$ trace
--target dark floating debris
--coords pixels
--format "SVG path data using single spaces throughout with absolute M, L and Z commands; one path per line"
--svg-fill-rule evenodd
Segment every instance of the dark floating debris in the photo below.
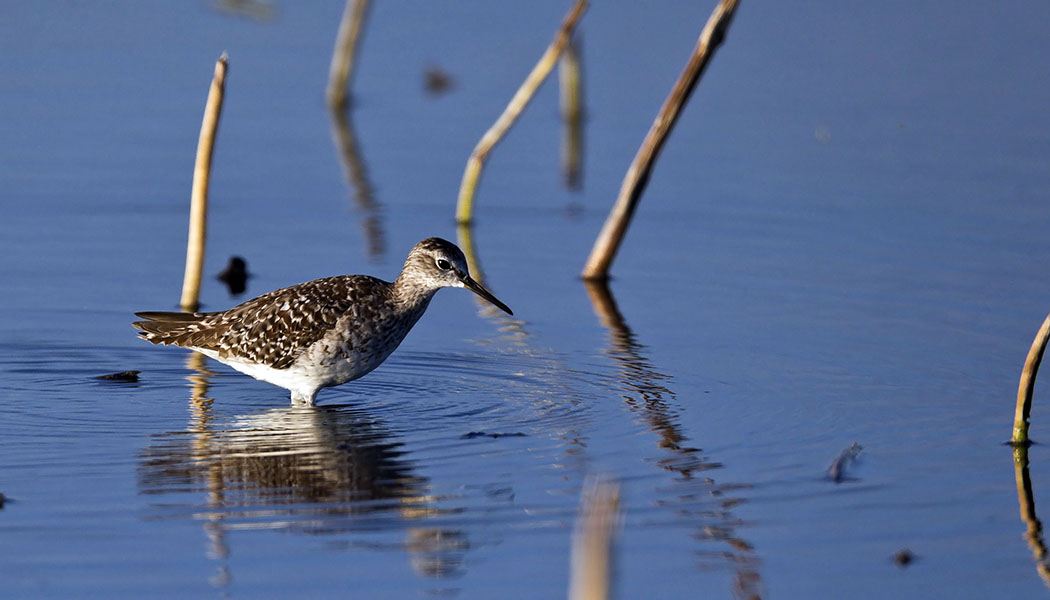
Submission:
M 827 477 L 835 483 L 840 483 L 847 479 L 846 470 L 855 462 L 863 447 L 854 441 L 849 447 L 842 451 L 829 467 L 827 471 Z
M 894 563 L 900 568 L 904 568 L 908 566 L 918 558 L 907 548 L 900 550 L 894 554 L 893 559 Z
M 94 379 L 106 381 L 112 381 L 126 383 L 131 383 L 138 382 L 141 371 L 137 370 L 129 370 L 97 376 Z
M 577 202 L 570 202 L 565 206 L 563 214 L 567 219 L 577 219 L 582 217 L 586 210 L 584 204 Z
M 0 509 L 3 509 L 5 504 L 6 498 L 4 494 L 0 493 Z
M 224 270 L 219 273 L 216 278 L 224 283 L 232 296 L 236 296 L 245 292 L 247 279 L 251 276 L 248 272 L 246 262 L 241 256 L 232 256 Z
M 486 437 L 494 439 L 505 437 L 526 437 L 526 434 L 521 432 L 499 433 L 489 433 L 481 431 L 472 431 L 461 436 L 460 439 L 473 439 L 481 437 Z
M 218 11 L 226 13 L 235 16 L 245 17 L 255 19 L 259 21 L 268 21 L 272 19 L 275 13 L 275 9 L 272 3 L 266 0 L 216 0 L 213 3 Z
M 424 73 L 424 90 L 431 95 L 436 96 L 441 95 L 451 90 L 454 85 L 454 80 L 452 76 L 438 66 L 431 65 L 425 68 Z

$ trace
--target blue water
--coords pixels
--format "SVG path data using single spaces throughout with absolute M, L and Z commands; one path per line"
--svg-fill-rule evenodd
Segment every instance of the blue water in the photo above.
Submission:
M 465 160 L 552 37 L 568 3 L 373 3 L 360 49 L 349 125 L 340 134 L 322 100 L 341 2 L 259 4 L 263 10 L 230 12 L 226 3 L 19 3 L 0 16 L 0 280 L 0 579 L 4 597 L 483 597 L 540 598 L 565 596 L 572 531 L 585 478 L 599 472 L 619 480 L 623 496 L 614 585 L 619 598 L 754 597 L 1034 597 L 1048 593 L 1024 534 L 1009 438 L 1018 374 L 1032 338 L 1048 310 L 1050 143 L 1046 8 L 1019 1 L 972 7 L 949 3 L 742 4 L 730 33 L 667 143 L 614 268 L 609 299 L 577 277 L 637 147 L 714 4 L 591 5 L 580 26 L 586 112 L 582 188 L 567 190 L 558 163 L 562 132 L 556 82 L 548 82 L 489 160 L 479 188 L 472 239 L 487 284 L 516 314 L 496 316 L 459 289 L 441 292 L 399 351 L 367 378 L 321 393 L 316 409 L 289 408 L 286 392 L 180 350 L 153 347 L 134 337 L 132 311 L 173 309 L 180 291 L 193 154 L 213 62 L 224 49 L 231 56 L 227 95 L 213 167 L 204 308 L 215 311 L 278 287 L 332 274 L 360 272 L 393 279 L 414 242 L 432 235 L 458 240 L 452 212 Z M 246 257 L 252 276 L 246 296 L 233 298 L 213 276 L 234 253 Z M 1047 450 L 1038 444 L 1029 455 L 1036 510 L 1050 492 Z M 827 466 L 854 441 L 864 448 L 840 484 L 826 479 Z M 446 94 L 424 92 L 424 71 L 436 65 L 453 77 Z M 1043 441 L 1048 398 L 1037 386 L 1031 435 Z M 139 383 L 104 382 L 94 376 L 130 369 L 141 370 Z M 339 134 L 356 146 L 357 164 L 343 165 Z M 918 558 L 902 569 L 892 559 L 905 548 Z

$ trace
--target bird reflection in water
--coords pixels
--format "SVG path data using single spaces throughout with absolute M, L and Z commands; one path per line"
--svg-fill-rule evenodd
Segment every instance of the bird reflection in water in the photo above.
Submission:
M 203 503 L 180 507 L 169 503 L 158 503 L 159 518 L 191 518 L 203 520 L 211 558 L 222 561 L 232 553 L 226 535 L 228 531 L 275 529 L 310 535 L 336 535 L 379 530 L 404 530 L 404 540 L 396 546 L 406 551 L 416 572 L 427 577 L 446 577 L 460 572 L 468 542 L 461 531 L 415 526 L 415 522 L 447 512 L 434 506 L 426 479 L 416 475 L 403 447 L 380 422 L 362 410 L 345 405 L 291 406 L 231 417 L 213 415 L 211 399 L 207 397 L 208 372 L 196 352 L 190 356 L 190 367 L 199 368 L 191 377 L 191 423 L 187 430 L 156 434 L 141 455 L 139 485 L 143 493 L 153 495 L 200 492 L 207 496 Z M 225 563 L 211 581 L 220 587 L 232 578 Z M 334 542 L 330 547 L 360 548 L 351 537 L 346 543 Z

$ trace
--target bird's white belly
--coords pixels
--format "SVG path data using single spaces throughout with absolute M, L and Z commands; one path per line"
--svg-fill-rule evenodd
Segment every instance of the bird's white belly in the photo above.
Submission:
M 387 332 L 362 344 L 363 340 L 349 339 L 335 333 L 341 324 L 332 333 L 312 344 L 287 368 L 277 369 L 264 364 L 246 362 L 233 355 L 222 357 L 214 350 L 198 349 L 202 353 L 252 377 L 292 391 L 310 394 L 321 388 L 340 385 L 358 378 L 372 371 L 388 358 L 407 334 L 407 330 Z

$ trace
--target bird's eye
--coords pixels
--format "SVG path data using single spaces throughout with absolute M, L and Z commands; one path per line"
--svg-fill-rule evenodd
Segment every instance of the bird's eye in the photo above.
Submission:
M 440 269 L 445 271 L 449 270 L 453 267 L 450 262 L 444 259 L 439 259 L 435 262 Z

